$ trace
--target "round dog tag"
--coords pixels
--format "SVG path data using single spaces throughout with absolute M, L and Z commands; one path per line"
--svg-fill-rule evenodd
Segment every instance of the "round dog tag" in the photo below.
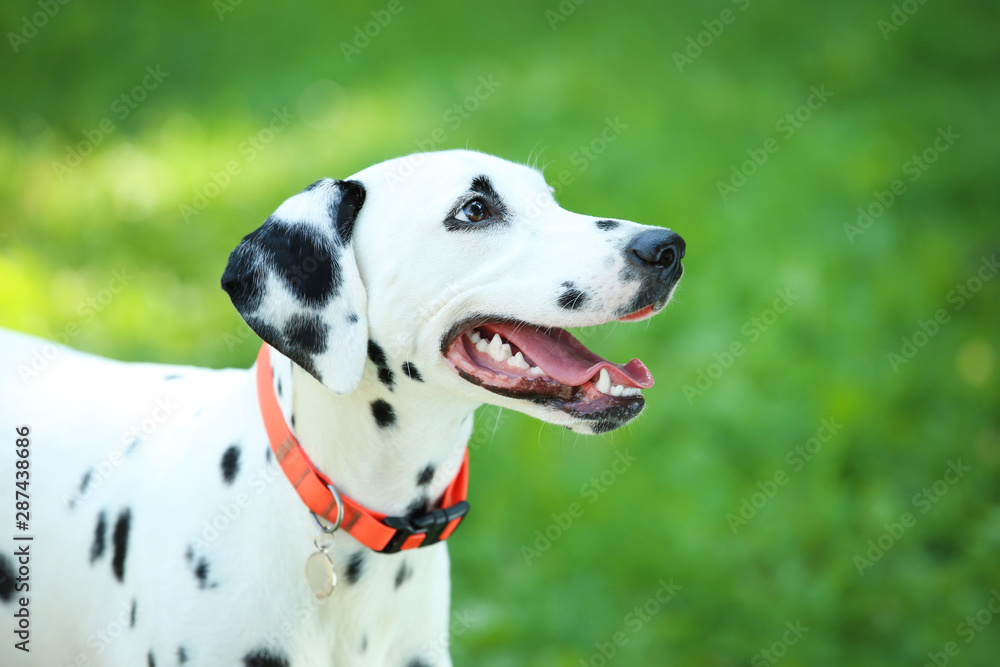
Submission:
M 331 595 L 337 582 L 337 577 L 331 560 L 323 551 L 316 551 L 310 555 L 307 561 L 305 570 L 307 583 L 314 596 L 318 599 L 324 599 Z

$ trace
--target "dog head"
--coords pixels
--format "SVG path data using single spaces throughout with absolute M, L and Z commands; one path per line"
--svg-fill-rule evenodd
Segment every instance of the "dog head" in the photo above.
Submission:
M 640 413 L 645 402 L 640 390 L 653 385 L 652 376 L 639 359 L 617 365 L 593 353 L 564 329 L 615 321 L 639 321 L 653 316 L 668 303 L 683 272 L 684 240 L 668 229 L 571 213 L 559 208 L 542 176 L 532 169 L 468 150 L 413 155 L 374 165 L 345 181 L 321 180 L 285 202 L 232 252 L 222 283 L 251 329 L 338 394 L 350 392 L 360 383 L 370 340 L 376 341 L 377 365 L 397 368 L 431 390 L 507 407 L 580 432 L 600 433 L 622 426 Z

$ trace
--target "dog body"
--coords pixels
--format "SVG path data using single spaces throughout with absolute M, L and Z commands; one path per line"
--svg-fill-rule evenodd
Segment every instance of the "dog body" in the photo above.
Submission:
M 680 277 L 683 240 L 663 229 L 572 214 L 558 207 L 540 174 L 530 169 L 466 150 L 404 157 L 365 169 L 347 181 L 321 180 L 287 201 L 233 252 L 222 283 L 249 326 L 271 345 L 271 384 L 284 416 L 310 459 L 344 494 L 379 514 L 416 517 L 435 507 L 463 461 L 476 407 L 486 401 L 586 433 L 604 432 L 628 422 L 644 407 L 640 390 L 653 382 L 640 361 L 611 365 L 558 328 L 647 318 L 667 304 Z M 470 621 L 449 615 L 449 561 L 444 542 L 395 554 L 375 553 L 341 529 L 328 550 L 339 580 L 331 596 L 320 601 L 311 595 L 304 576 L 305 561 L 315 551 L 316 524 L 275 459 L 259 412 L 255 372 L 113 362 L 19 334 L 0 332 L 0 425 L 11 444 L 17 427 L 30 428 L 30 542 L 15 542 L 0 555 L 0 609 L 8 620 L 28 597 L 31 653 L 19 651 L 9 637 L 0 648 L 2 665 L 180 665 L 280 667 L 322 665 L 449 666 L 448 632 Z M 5 489 L 18 471 L 12 445 L 5 443 L 0 468 Z M 18 580 L 18 550 L 29 544 L 30 579 Z M 0 503 L 2 526 L 15 526 L 14 506 Z

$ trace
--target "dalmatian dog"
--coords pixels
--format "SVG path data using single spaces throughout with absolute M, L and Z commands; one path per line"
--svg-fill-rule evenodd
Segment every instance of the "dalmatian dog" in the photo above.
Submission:
M 608 433 L 640 415 L 652 376 L 640 360 L 613 364 L 581 344 L 566 328 L 647 319 L 666 307 L 681 276 L 685 241 L 668 229 L 571 213 L 559 207 L 539 171 L 465 150 L 412 155 L 372 166 L 345 180 L 322 179 L 290 198 L 233 250 L 221 281 L 238 313 L 266 345 L 255 369 L 225 370 L 111 361 L 14 332 L 0 332 L 0 476 L 2 480 L 0 575 L 0 665 L 10 666 L 291 667 L 363 665 L 427 667 L 450 665 L 448 632 L 466 621 L 450 613 L 449 559 L 441 521 L 457 526 L 459 502 L 447 498 L 464 472 L 476 406 L 493 403 L 584 434 Z M 403 538 L 375 550 L 356 529 L 365 522 Z M 334 501 L 314 516 L 301 486 L 316 475 L 308 497 Z M 24 517 L 15 517 L 15 482 L 28 498 Z M 367 512 L 365 520 L 348 527 L 348 501 Z M 319 585 L 306 576 L 312 558 L 321 570 Z M 289 473 L 292 443 L 302 477 Z M 345 519 L 338 531 L 328 532 L 341 510 Z

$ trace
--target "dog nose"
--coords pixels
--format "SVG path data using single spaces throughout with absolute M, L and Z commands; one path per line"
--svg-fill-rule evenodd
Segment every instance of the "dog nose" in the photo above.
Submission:
M 679 277 L 681 261 L 685 254 L 686 245 L 681 236 L 671 230 L 661 229 L 651 229 L 642 232 L 632 239 L 626 250 L 627 257 L 633 264 L 647 272 L 655 272 L 660 279 L 669 281 Z

